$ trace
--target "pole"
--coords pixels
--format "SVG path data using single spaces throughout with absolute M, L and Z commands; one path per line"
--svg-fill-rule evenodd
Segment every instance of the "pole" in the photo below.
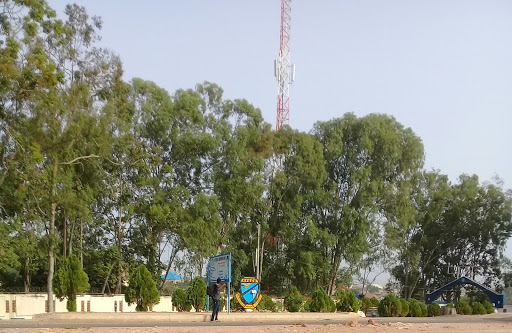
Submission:
M 211 260 L 210 258 L 207 266 L 207 288 L 209 287 L 210 281 L 210 260 Z M 209 311 L 209 298 L 210 298 L 207 294 L 207 311 Z
M 257 243 L 256 262 L 256 279 L 260 280 L 260 239 L 261 229 L 261 225 L 262 224 L 258 223 L 258 230 Z
M 230 313 L 230 302 L 231 296 L 230 292 L 231 276 L 231 253 L 229 253 L 228 276 L 228 313 Z

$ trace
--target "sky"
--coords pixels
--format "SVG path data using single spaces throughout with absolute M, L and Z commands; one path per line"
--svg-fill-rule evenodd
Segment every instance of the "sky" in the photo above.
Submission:
M 325 121 L 352 112 L 361 117 L 373 112 L 392 115 L 405 126 L 411 128 L 422 139 L 425 149 L 425 169 L 438 169 L 455 181 L 461 173 L 477 174 L 483 182 L 499 175 L 507 189 L 512 187 L 512 0 L 293 0 L 292 5 L 291 60 L 296 66 L 296 77 L 290 93 L 291 127 L 308 132 L 317 121 Z M 125 79 L 136 77 L 152 81 L 172 93 L 178 89 L 194 88 L 197 83 L 208 81 L 216 83 L 224 89 L 226 98 L 244 98 L 260 109 L 266 121 L 275 125 L 277 101 L 277 84 L 273 71 L 273 62 L 279 52 L 280 0 L 183 0 L 179 1 L 77 0 L 77 4 L 85 6 L 89 13 L 103 17 L 102 45 L 119 54 L 124 64 Z M 50 5 L 61 13 L 69 1 L 49 0 Z M 506 252 L 512 258 L 512 240 Z

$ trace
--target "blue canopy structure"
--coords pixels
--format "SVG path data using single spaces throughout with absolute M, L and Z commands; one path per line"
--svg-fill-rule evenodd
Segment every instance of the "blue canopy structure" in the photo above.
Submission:
M 173 272 L 168 272 L 168 273 L 166 276 L 165 274 L 161 275 L 161 278 L 166 280 L 179 281 L 184 281 L 184 279 L 175 273 Z
M 505 295 L 498 294 L 486 287 L 466 277 L 461 277 L 436 290 L 431 293 L 426 294 L 426 304 L 429 304 L 438 299 L 444 291 L 445 291 L 459 285 L 465 285 L 469 284 L 478 288 L 489 297 L 490 300 L 496 308 L 503 308 L 505 301 Z

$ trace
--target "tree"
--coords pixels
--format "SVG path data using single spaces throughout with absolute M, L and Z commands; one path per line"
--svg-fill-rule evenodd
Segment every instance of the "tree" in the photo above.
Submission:
M 79 260 L 73 253 L 66 258 L 63 264 L 56 273 L 53 280 L 53 291 L 55 292 L 56 296 L 62 299 L 67 297 L 67 302 L 66 309 L 71 312 L 76 312 L 77 307 L 76 300 L 76 296 L 88 290 L 90 287 L 87 274 L 83 270 Z
M 155 281 L 153 279 L 151 274 L 144 265 L 139 265 L 130 275 L 129 284 L 125 292 L 125 299 L 128 304 L 136 304 L 136 311 L 147 311 L 154 305 L 159 303 L 160 297 Z
M 192 282 L 190 286 L 186 289 L 187 300 L 194 308 L 196 312 L 199 312 L 205 308 L 207 298 L 206 289 L 206 284 L 201 277 L 196 277 Z
M 313 132 L 323 146 L 324 158 L 326 163 L 327 179 L 324 185 L 325 195 L 317 210 L 319 227 L 333 236 L 329 243 L 325 244 L 331 267 L 326 292 L 331 295 L 335 289 L 337 273 L 343 260 L 355 263 L 366 250 L 365 237 L 371 224 L 379 221 L 379 214 L 387 208 L 385 198 L 392 196 L 401 199 L 403 203 L 408 202 L 407 185 L 413 174 L 423 165 L 423 147 L 420 140 L 410 129 L 406 129 L 393 118 L 388 116 L 372 114 L 362 118 L 358 118 L 352 114 L 347 114 L 343 117 L 326 122 L 320 122 L 315 125 Z

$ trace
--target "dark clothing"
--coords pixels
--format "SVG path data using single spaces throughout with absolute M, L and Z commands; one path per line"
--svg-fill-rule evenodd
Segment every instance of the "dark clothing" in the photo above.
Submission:
M 213 299 L 216 300 L 220 300 L 221 296 L 220 298 L 220 291 L 221 285 L 218 283 L 217 282 L 214 286 L 213 291 Z
M 213 298 L 213 309 L 212 314 L 211 321 L 218 320 L 218 315 L 220 308 L 220 301 L 221 300 Z

